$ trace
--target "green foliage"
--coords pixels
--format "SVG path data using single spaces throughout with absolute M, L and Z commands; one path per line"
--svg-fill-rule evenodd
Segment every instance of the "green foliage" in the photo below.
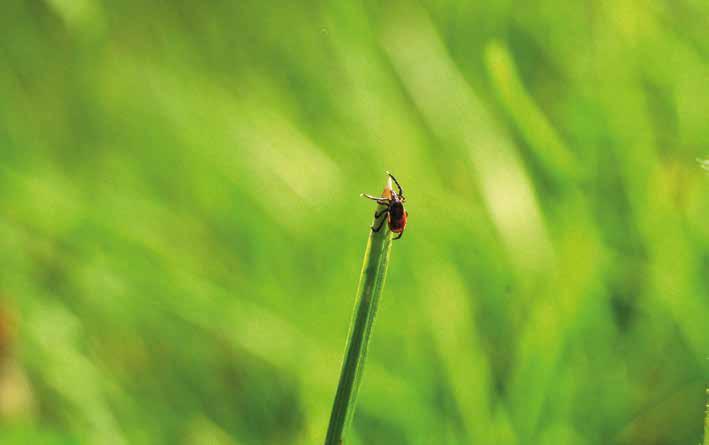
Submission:
M 347 444 L 623 444 L 700 443 L 702 435 L 709 346 L 709 175 L 696 160 L 709 157 L 709 3 L 700 1 L 496 2 L 181 2 L 8 0 L 0 13 L 0 439 L 1 443 L 178 444 L 321 444 L 327 427 L 371 205 L 358 198 L 390 168 L 406 188 L 410 218 L 389 274 Z

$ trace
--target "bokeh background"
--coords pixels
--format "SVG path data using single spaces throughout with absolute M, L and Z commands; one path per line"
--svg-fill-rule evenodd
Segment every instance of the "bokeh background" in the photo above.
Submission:
M 394 245 L 389 276 L 375 328 L 350 444 L 696 444 L 701 442 L 709 364 L 709 175 L 696 160 L 709 157 L 709 2 L 696 0 L 372 2 L 5 0 L 0 15 L 0 442 L 10 444 L 319 444 L 323 440 L 336 385 L 373 206 L 357 194 L 382 190 L 387 168 L 397 174 L 408 196 L 409 224 L 403 239 Z

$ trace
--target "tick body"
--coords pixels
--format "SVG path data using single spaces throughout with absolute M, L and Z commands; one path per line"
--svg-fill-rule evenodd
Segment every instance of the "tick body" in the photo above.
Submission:
M 361 195 L 375 201 L 380 205 L 387 207 L 379 212 L 375 213 L 375 220 L 386 214 L 386 218 L 381 221 L 377 227 L 372 226 L 372 231 L 377 232 L 381 229 L 386 220 L 390 231 L 399 235 L 394 238 L 396 240 L 402 237 L 406 225 L 408 213 L 404 207 L 405 199 L 402 187 L 391 173 L 386 172 L 396 185 L 398 189 L 398 193 L 392 189 L 385 190 L 390 196 L 378 197 L 366 194 Z

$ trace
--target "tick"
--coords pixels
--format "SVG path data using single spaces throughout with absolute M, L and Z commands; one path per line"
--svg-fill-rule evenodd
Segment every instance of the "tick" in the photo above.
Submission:
M 386 214 L 387 216 L 386 220 L 391 231 L 398 234 L 393 240 L 400 239 L 403 235 L 407 220 L 408 213 L 404 208 L 405 199 L 403 190 L 396 178 L 390 172 L 385 172 L 394 182 L 398 189 L 398 193 L 389 187 L 384 193 L 390 196 L 377 197 L 366 194 L 361 195 L 376 202 L 380 205 L 387 208 L 375 213 L 375 220 Z M 383 218 L 377 227 L 372 226 L 372 231 L 377 232 L 381 229 L 385 221 Z

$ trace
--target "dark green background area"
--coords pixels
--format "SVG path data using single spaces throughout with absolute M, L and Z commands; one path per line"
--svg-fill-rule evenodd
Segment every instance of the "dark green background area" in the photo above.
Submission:
M 321 444 L 335 391 L 373 206 L 357 194 L 379 192 L 390 169 L 405 187 L 410 221 L 403 239 L 395 243 L 349 444 L 697 444 L 701 441 L 709 363 L 709 175 L 696 160 L 709 157 L 709 3 L 704 1 L 374 2 L 8 0 L 0 13 L 0 442 L 12 444 Z

